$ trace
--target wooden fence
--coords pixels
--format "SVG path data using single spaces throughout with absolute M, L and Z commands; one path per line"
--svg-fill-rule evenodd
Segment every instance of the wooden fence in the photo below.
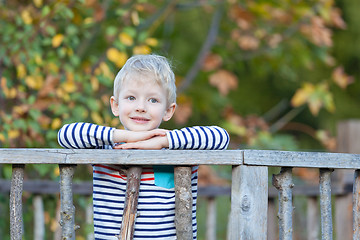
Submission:
M 292 168 L 296 167 L 315 168 L 319 169 L 320 214 L 321 218 L 321 239 L 333 239 L 331 192 L 331 176 L 333 169 L 354 169 L 353 196 L 353 239 L 360 239 L 360 177 L 359 173 L 360 165 L 360 154 L 323 153 L 315 152 L 268 151 L 262 150 L 227 150 L 223 151 L 189 150 L 131 150 L 115 151 L 82 149 L 78 150 L 58 149 L 0 149 L 0 164 L 13 164 L 13 172 L 11 181 L 10 202 L 11 239 L 22 240 L 22 198 L 24 170 L 26 164 L 59 164 L 61 180 L 60 187 L 62 239 L 75 239 L 75 231 L 72 183 L 75 166 L 79 164 L 122 164 L 126 165 L 130 163 L 134 165 L 174 165 L 182 168 L 200 164 L 215 165 L 232 165 L 231 210 L 229 221 L 228 239 L 267 239 L 268 197 L 269 192 L 268 181 L 268 167 L 281 167 L 281 172 L 273 176 L 272 182 L 278 192 L 279 205 L 278 207 L 279 239 L 293 239 L 293 206 L 292 202 L 293 188 Z

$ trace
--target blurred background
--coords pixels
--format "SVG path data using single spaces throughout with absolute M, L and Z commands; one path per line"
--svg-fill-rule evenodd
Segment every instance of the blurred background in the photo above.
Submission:
M 257 149 L 319 151 L 336 151 L 338 144 L 336 140 L 337 126 L 340 121 L 360 118 L 360 71 L 360 6 L 357 0 L 317 0 L 309 1 L 287 0 L 248 0 L 244 1 L 228 0 L 219 1 L 215 0 L 180 1 L 172 0 L 126 0 L 32 1 L 0 0 L 0 148 L 59 148 L 56 138 L 58 130 L 63 124 L 80 121 L 121 128 L 118 119 L 112 116 L 109 104 L 115 75 L 129 57 L 135 54 L 147 54 L 154 53 L 166 56 L 171 61 L 176 76 L 178 91 L 178 107 L 174 118 L 161 127 L 169 129 L 198 125 L 218 125 L 226 129 L 231 135 L 230 149 Z M 47 165 L 27 166 L 27 178 L 58 179 L 59 175 L 57 166 Z M 56 196 L 47 196 L 55 200 L 48 207 L 46 224 L 54 231 Z M 227 180 L 231 179 L 231 168 L 219 167 L 208 174 Z M 91 179 L 91 167 L 79 166 L 78 179 Z M 11 177 L 11 166 L 2 165 L 0 177 L 5 179 Z M 8 219 L 2 219 L 0 235 L 7 239 Z M 219 224 L 218 239 L 224 239 L 226 234 L 226 224 Z M 228 205 L 221 211 L 219 217 L 227 221 Z M 84 239 L 90 228 L 80 230 L 77 239 Z M 85 208 L 88 198 L 79 197 L 78 204 Z M 204 227 L 199 223 L 199 239 L 203 239 Z M 31 208 L 25 220 L 31 225 L 32 214 Z M 7 196 L 1 195 L 1 201 L 6 207 Z M 45 239 L 53 239 L 53 233 L 48 233 Z M 299 175 L 313 176 L 308 171 Z M 30 195 L 25 197 L 26 201 L 33 201 Z M 203 206 L 199 204 L 200 215 Z

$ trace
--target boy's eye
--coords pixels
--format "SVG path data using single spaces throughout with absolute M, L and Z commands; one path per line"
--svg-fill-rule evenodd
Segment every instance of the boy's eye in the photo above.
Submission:
M 135 100 L 135 97 L 133 96 L 128 96 L 127 99 L 133 101 L 131 100 Z
M 157 99 L 153 98 L 152 97 L 149 101 L 152 103 L 157 103 L 159 101 Z

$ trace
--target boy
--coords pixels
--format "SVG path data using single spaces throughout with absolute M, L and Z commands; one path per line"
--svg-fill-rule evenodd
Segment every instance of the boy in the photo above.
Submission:
M 114 83 L 114 95 L 110 100 L 111 108 L 114 115 L 118 117 L 125 129 L 124 130 L 87 123 L 79 123 L 67 124 L 60 129 L 58 135 L 59 144 L 66 148 L 93 148 L 116 149 L 161 149 L 165 148 L 174 149 L 226 149 L 229 142 L 229 136 L 225 130 L 217 126 L 188 128 L 170 131 L 158 128 L 162 121 L 169 121 L 175 112 L 176 104 L 176 94 L 175 77 L 165 57 L 154 55 L 137 55 L 130 58 L 116 76 Z M 175 213 L 175 197 L 172 166 L 149 166 L 142 169 L 138 203 L 138 213 L 135 226 L 134 239 L 176 239 L 176 233 L 174 221 Z M 124 205 L 126 188 L 125 166 L 95 164 L 93 168 L 93 185 L 94 227 L 95 239 L 116 239 L 115 235 L 119 235 Z M 193 239 L 196 239 L 197 166 L 193 166 L 192 175 L 193 205 Z

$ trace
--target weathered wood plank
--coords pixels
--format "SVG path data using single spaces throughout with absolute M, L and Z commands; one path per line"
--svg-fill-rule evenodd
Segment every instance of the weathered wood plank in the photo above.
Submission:
M 229 223 L 230 227 L 229 240 L 248 239 L 266 240 L 267 236 L 267 218 L 268 196 L 268 171 L 267 167 L 258 167 L 241 165 L 239 166 L 234 166 L 232 173 L 232 183 L 231 206 L 230 221 Z
M 279 192 L 279 208 L 278 212 L 279 226 L 279 240 L 292 240 L 293 227 L 292 224 L 293 209 L 292 200 L 292 190 L 293 186 L 292 177 L 292 168 L 281 168 L 280 174 L 273 175 L 272 182 L 274 186 Z
M 174 169 L 175 196 L 175 219 L 176 235 L 178 240 L 186 240 L 193 239 L 192 214 L 193 203 L 192 190 L 191 179 L 192 167 L 175 166 Z
M 60 224 L 62 228 L 62 235 L 61 240 L 75 240 L 75 231 L 77 227 L 75 225 L 75 208 L 73 204 L 72 180 L 74 175 L 75 169 L 75 165 L 59 165 L 60 171 L 60 191 L 61 209 L 61 213 L 60 211 L 61 217 Z
M 206 230 L 206 239 L 209 240 L 216 240 L 216 227 L 217 229 L 216 220 L 216 198 L 214 197 L 211 197 L 207 198 L 207 211 Z
M 121 227 L 120 231 L 120 235 L 118 237 L 119 240 L 132 240 L 134 236 L 135 224 L 137 215 L 137 211 L 139 192 L 141 177 L 142 168 L 138 166 L 131 166 L 127 171 L 127 175 L 126 194 L 123 214 Z
M 288 167 L 300 167 L 323 168 L 360 169 L 360 154 L 331 153 L 323 152 L 304 152 L 282 151 L 260 150 L 244 150 L 244 164 L 249 165 L 269 166 Z
M 319 239 L 319 228 L 320 230 L 319 221 L 319 215 L 318 198 L 316 197 L 311 197 L 307 198 L 307 213 L 306 217 L 307 235 L 307 240 L 315 240 Z
M 32 149 L 28 148 L 14 149 L 5 149 L 0 149 L 0 164 L 11 164 L 15 163 L 24 164 L 35 164 L 39 163 L 50 164 L 92 164 L 95 162 L 99 164 L 152 165 L 198 165 L 203 164 L 226 165 L 238 165 L 242 164 L 242 150 L 156 150 L 127 150 L 115 151 L 99 149 Z
M 320 201 L 321 223 L 321 230 L 322 239 L 325 240 L 331 240 L 333 235 L 332 218 L 331 196 L 331 178 L 330 180 L 332 170 L 330 169 L 320 169 L 320 181 L 319 179 L 320 185 Z
M 25 165 L 20 165 L 14 164 L 12 167 L 11 192 L 10 190 L 10 232 L 11 240 L 22 240 L 23 231 L 22 227 L 23 227 L 22 204 L 23 183 L 24 175 L 24 171 Z
M 42 196 L 38 195 L 37 195 L 33 198 L 34 218 L 34 240 L 43 240 L 45 237 L 45 218 L 43 202 Z
M 356 170 L 354 174 L 353 196 L 353 240 L 357 240 L 360 239 L 360 170 Z

